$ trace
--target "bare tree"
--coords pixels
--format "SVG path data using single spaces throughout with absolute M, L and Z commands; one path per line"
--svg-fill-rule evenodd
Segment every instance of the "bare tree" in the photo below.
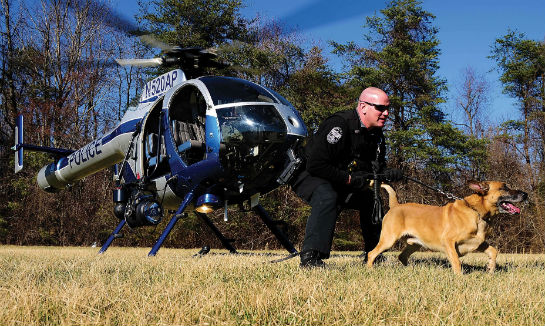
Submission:
M 460 84 L 455 87 L 457 92 L 456 105 L 456 109 L 461 111 L 464 116 L 464 121 L 462 124 L 466 129 L 468 133 L 471 137 L 482 138 L 484 130 L 482 123 L 481 117 L 484 113 L 489 102 L 489 97 L 490 85 L 485 76 L 476 72 L 473 68 L 468 66 L 463 72 Z
M 62 1 L 42 1 L 26 9 L 27 29 L 33 31 L 24 38 L 21 50 L 27 63 L 25 78 L 31 86 L 28 95 L 31 100 L 28 108 L 30 120 L 42 129 L 41 142 L 57 146 L 76 147 L 96 136 L 101 128 L 102 116 L 111 111 L 105 103 L 111 89 L 110 63 L 104 59 L 113 57 L 116 44 L 111 35 L 115 35 L 116 31 L 102 24 L 101 11 L 108 8 L 97 6 L 92 0 L 69 3 Z
M 20 101 L 21 93 L 21 83 L 17 83 L 17 60 L 16 49 L 19 38 L 16 32 L 20 30 L 21 20 L 13 16 L 13 3 L 9 0 L 1 0 L 0 12 L 1 16 L 0 25 L 0 116 L 0 134 L 2 139 L 11 138 L 14 128 L 14 123 Z
M 113 60 L 127 41 L 125 36 L 103 22 L 103 14 L 108 8 L 98 1 L 85 0 L 81 1 L 43 0 L 33 2 L 10 0 L 1 0 L 0 17 L 0 75 L 0 132 L 2 144 L 12 143 L 15 117 L 22 112 L 25 116 L 26 142 L 39 145 L 72 148 L 77 148 L 98 136 L 104 128 L 108 128 L 118 115 L 118 104 L 117 85 L 124 84 L 128 89 L 122 90 L 134 95 L 134 84 L 119 81 L 112 67 Z M 106 216 L 111 211 L 104 187 L 111 179 L 105 170 L 76 184 L 69 190 L 52 197 L 39 190 L 35 182 L 35 172 L 51 160 L 44 155 L 27 152 L 25 160 L 26 169 L 14 177 L 12 163 L 2 157 L 0 168 L 0 197 L 5 198 L 0 203 L 0 238 L 3 233 L 5 220 L 9 225 L 6 239 L 7 243 L 82 244 L 91 241 L 80 229 L 93 230 L 98 234 L 104 223 L 88 216 Z M 13 3 L 19 6 L 14 10 Z M 15 11 L 19 17 L 12 16 Z
M 114 117 L 116 122 L 120 120 L 128 107 L 136 104 L 147 76 L 145 72 L 141 67 L 133 66 L 121 66 L 115 65 L 113 71 L 115 87 L 111 88 L 117 90 L 115 101 L 117 109 Z M 152 51 L 141 42 L 132 38 L 128 38 L 124 35 L 117 35 L 115 38 L 118 45 L 115 56 L 119 58 L 144 58 L 152 56 Z

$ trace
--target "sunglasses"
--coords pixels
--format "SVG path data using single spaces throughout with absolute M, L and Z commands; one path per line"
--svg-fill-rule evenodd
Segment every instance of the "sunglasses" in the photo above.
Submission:
M 359 101 L 360 103 L 364 103 L 368 105 L 372 106 L 377 110 L 381 112 L 383 112 L 387 110 L 389 110 L 389 105 L 381 105 L 368 102 L 364 101 Z

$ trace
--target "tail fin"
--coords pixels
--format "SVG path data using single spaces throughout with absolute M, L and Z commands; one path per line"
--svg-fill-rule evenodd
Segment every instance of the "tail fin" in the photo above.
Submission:
M 14 145 L 13 149 L 15 152 L 15 173 L 17 173 L 22 170 L 23 166 L 23 146 L 22 148 L 23 140 L 23 116 L 19 115 L 17 119 L 17 123 L 15 129 L 15 147 Z
M 381 186 L 383 188 L 388 192 L 389 198 L 389 207 L 392 208 L 399 205 L 399 202 L 398 202 L 396 193 L 392 187 L 390 185 L 382 183 Z

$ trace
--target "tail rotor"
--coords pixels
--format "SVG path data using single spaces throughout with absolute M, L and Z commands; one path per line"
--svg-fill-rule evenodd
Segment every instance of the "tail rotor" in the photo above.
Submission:
M 17 173 L 22 170 L 23 166 L 23 145 L 22 147 L 23 141 L 23 116 L 19 115 L 17 119 L 17 123 L 15 127 L 15 147 L 14 145 L 13 149 L 15 152 L 15 173 Z

